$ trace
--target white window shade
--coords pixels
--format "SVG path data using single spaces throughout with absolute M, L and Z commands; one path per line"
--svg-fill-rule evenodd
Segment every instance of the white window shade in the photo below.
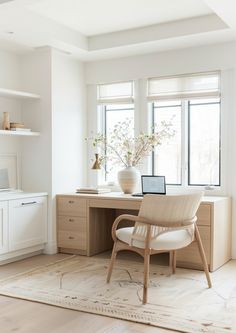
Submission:
M 109 84 L 104 84 L 98 85 L 98 103 L 101 104 L 117 104 L 117 103 L 121 104 L 125 103 L 126 104 L 133 103 L 134 100 L 133 95 L 133 83 L 131 80 L 130 82 L 126 82 Z
M 212 72 L 210 73 L 206 73 L 186 75 L 170 77 L 152 78 L 148 80 L 148 101 L 162 100 L 183 99 L 189 99 L 207 97 L 220 97 L 220 72 Z

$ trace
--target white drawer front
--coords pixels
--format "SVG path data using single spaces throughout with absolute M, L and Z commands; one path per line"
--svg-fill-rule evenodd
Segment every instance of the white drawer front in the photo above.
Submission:
M 33 197 L 25 199 L 17 200 L 13 200 L 9 202 L 9 250 L 12 251 L 21 249 L 45 243 L 46 241 L 47 214 L 47 201 L 46 197 Z

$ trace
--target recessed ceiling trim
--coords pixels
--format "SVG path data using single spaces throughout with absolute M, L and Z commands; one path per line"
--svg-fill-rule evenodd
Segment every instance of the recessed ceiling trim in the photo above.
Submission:
M 88 50 L 92 51 L 111 48 L 129 45 L 155 41 L 202 33 L 224 29 L 228 29 L 228 27 L 217 15 L 213 14 L 194 18 L 181 20 L 176 21 L 172 22 L 154 25 L 142 28 L 128 30 L 106 34 L 93 36 L 88 38 Z

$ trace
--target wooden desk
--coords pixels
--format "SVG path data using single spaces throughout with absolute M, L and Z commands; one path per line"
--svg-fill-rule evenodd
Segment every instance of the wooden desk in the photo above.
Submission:
M 75 253 L 90 256 L 111 249 L 113 242 L 111 238 L 111 227 L 116 217 L 121 214 L 126 213 L 137 214 L 143 199 L 120 193 L 110 193 L 97 195 L 85 194 L 63 194 L 57 196 L 57 236 L 59 251 L 65 253 Z M 210 271 L 214 271 L 226 262 L 231 259 L 231 200 L 227 197 L 204 197 L 197 212 L 199 230 L 201 235 L 209 266 Z M 202 269 L 201 262 L 196 243 L 195 242 L 184 249 L 177 251 L 177 266 L 198 269 Z

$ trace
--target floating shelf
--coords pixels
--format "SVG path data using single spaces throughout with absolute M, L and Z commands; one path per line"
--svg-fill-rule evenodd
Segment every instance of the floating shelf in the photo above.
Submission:
M 38 132 L 34 132 L 30 131 L 26 132 L 22 131 L 16 131 L 4 130 L 0 130 L 0 135 L 16 136 L 40 136 L 40 133 Z
M 40 99 L 40 95 L 35 94 L 27 92 L 14 90 L 8 89 L 6 89 L 0 88 L 0 97 L 14 98 L 17 99 Z

